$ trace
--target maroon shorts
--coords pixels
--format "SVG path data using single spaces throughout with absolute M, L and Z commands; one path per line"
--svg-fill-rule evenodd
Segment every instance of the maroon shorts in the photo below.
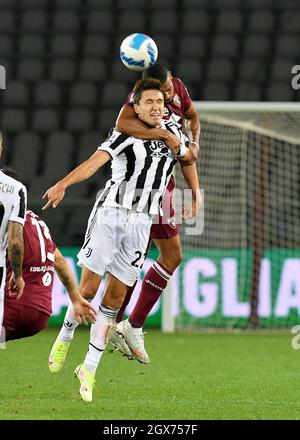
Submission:
M 176 224 L 174 213 L 175 215 L 174 209 L 172 205 L 172 198 L 173 190 L 175 186 L 175 182 L 173 176 L 171 176 L 170 182 L 166 190 L 162 203 L 163 216 L 158 216 L 153 219 L 153 223 L 150 232 L 150 237 L 153 239 L 168 239 L 177 236 L 179 233 L 179 228 L 177 222 Z
M 156 218 L 156 223 L 152 224 L 150 232 L 150 238 L 153 239 L 168 239 L 177 236 L 179 233 L 179 228 L 177 224 L 176 223 L 174 215 L 174 209 L 172 215 L 164 221 L 161 216 L 160 218 L 159 216 L 158 221 Z
M 32 336 L 44 329 L 47 325 L 49 319 L 49 315 L 44 312 L 39 311 L 23 305 L 17 305 L 17 299 L 15 305 L 13 301 L 6 302 L 4 306 L 4 315 L 3 324 L 6 333 L 5 337 L 6 341 L 28 337 Z

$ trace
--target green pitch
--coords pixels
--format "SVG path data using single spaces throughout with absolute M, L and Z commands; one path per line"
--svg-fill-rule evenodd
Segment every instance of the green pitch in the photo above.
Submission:
M 6 350 L 0 350 L 1 379 L 0 396 L 0 419 L 126 419 L 178 419 L 300 419 L 300 351 L 291 349 L 292 334 L 288 333 L 202 333 L 165 335 L 150 329 L 146 336 L 146 343 L 151 359 L 150 365 L 142 365 L 135 361 L 129 361 L 115 352 L 106 351 L 98 371 L 93 403 L 80 402 L 78 391 L 79 383 L 73 376 L 73 370 L 84 358 L 88 341 L 88 330 L 78 330 L 69 352 L 67 361 L 61 373 L 55 375 L 48 372 L 47 363 L 48 354 L 57 333 L 57 329 L 50 329 L 30 338 L 8 343 Z

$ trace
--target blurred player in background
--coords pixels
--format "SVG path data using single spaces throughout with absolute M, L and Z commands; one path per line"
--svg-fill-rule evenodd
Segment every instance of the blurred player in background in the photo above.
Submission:
M 3 327 L 5 328 L 6 336 L 6 340 L 18 339 L 32 336 L 44 329 L 52 312 L 52 291 L 54 276 L 54 271 L 56 271 L 61 281 L 65 287 L 72 302 L 76 319 L 80 323 L 86 314 L 93 321 L 93 310 L 89 303 L 80 296 L 76 282 L 66 261 L 52 240 L 49 230 L 46 224 L 39 216 L 28 210 L 26 213 L 26 219 L 23 231 L 24 241 L 23 277 L 25 285 L 22 297 L 18 301 L 10 295 L 8 282 L 12 273 L 12 268 L 9 259 L 6 263 L 7 271 L 6 278 Z M 18 176 L 13 170 L 3 169 L 2 172 L 14 179 L 18 180 Z
M 145 275 L 138 300 L 128 320 L 122 321 L 125 310 L 131 298 L 135 285 L 128 290 L 125 300 L 117 316 L 118 325 L 111 333 L 111 341 L 116 348 L 129 358 L 133 354 L 141 363 L 149 363 L 150 360 L 144 346 L 143 326 L 150 311 L 161 295 L 173 273 L 182 261 L 182 254 L 178 226 L 175 221 L 174 210 L 172 204 L 172 193 L 175 187 L 175 180 L 172 174 L 163 201 L 163 210 L 167 215 L 151 226 L 150 238 L 155 244 L 159 251 L 159 256 L 157 260 Z M 191 215 L 196 216 L 201 200 L 197 170 L 195 162 L 197 158 L 199 148 L 200 126 L 199 115 L 192 102 L 186 87 L 180 79 L 174 78 L 169 70 L 158 63 L 143 71 L 143 78 L 151 77 L 159 80 L 162 85 L 162 90 L 165 100 L 164 121 L 175 121 L 185 127 L 188 131 L 190 139 L 189 150 L 186 156 L 180 159 L 181 168 L 185 178 L 193 192 L 193 203 Z M 151 128 L 141 120 L 137 118 L 132 106 L 132 99 L 133 93 L 130 93 L 127 102 L 122 108 L 116 124 L 116 130 L 141 139 L 162 139 L 176 155 L 181 141 L 169 131 L 158 128 Z M 183 218 L 189 215 L 185 212 Z
M 2 325 L 4 313 L 4 291 L 6 276 L 6 250 L 8 253 L 8 257 L 12 269 L 10 278 L 8 283 L 9 294 L 13 296 L 17 296 L 18 300 L 22 296 L 24 287 L 24 281 L 22 275 L 23 254 L 24 250 L 23 235 L 23 228 L 25 221 L 25 215 L 27 203 L 27 192 L 24 185 L 0 171 L 0 327 L 1 341 L 5 342 L 5 331 Z M 0 158 L 3 150 L 3 139 L 0 131 Z

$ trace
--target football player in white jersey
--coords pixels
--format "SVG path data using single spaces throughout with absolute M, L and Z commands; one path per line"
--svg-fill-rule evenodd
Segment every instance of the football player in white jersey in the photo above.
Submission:
M 159 204 L 169 180 L 176 159 L 167 147 L 162 141 L 144 141 L 115 131 L 99 148 L 97 152 L 43 194 L 48 200 L 43 210 L 52 206 L 56 208 L 65 195 L 65 190 L 70 186 L 88 178 L 112 157 L 112 178 L 107 184 L 105 189 L 96 201 L 90 216 L 84 244 L 78 255 L 82 269 L 80 292 L 85 298 L 93 298 L 98 290 L 102 277 L 106 272 L 106 282 L 105 291 L 99 307 L 96 323 L 92 325 L 88 352 L 83 363 L 76 368 L 75 373 L 80 382 L 80 393 L 83 400 L 91 401 L 96 370 L 107 344 L 109 331 L 115 321 L 116 316 L 125 296 L 128 287 L 133 285 L 142 267 L 152 221 L 150 214 L 159 214 Z M 134 109 L 139 117 L 150 126 L 161 126 L 164 109 L 164 100 L 159 81 L 152 79 L 145 79 L 137 82 L 135 90 L 135 100 Z M 61 349 L 56 353 L 54 345 L 50 354 L 52 363 L 49 367 L 52 372 L 59 372 L 65 359 Z M 66 318 L 73 331 L 77 324 L 68 308 Z M 63 343 L 67 329 L 63 327 L 57 338 Z M 182 134 L 181 156 L 187 152 L 184 135 Z M 65 354 L 71 340 L 65 343 Z M 174 125 L 174 129 L 178 133 L 178 128 Z
M 14 296 L 18 299 L 22 296 L 24 285 L 24 281 L 22 277 L 22 270 L 24 246 L 23 239 L 23 228 L 25 221 L 25 216 L 27 204 L 27 193 L 26 188 L 23 184 L 12 178 L 6 175 L 0 171 L 0 322 L 1 342 L 5 342 L 5 332 L 2 326 L 4 310 L 4 291 L 6 270 L 6 251 L 12 268 L 12 275 L 9 282 L 10 295 Z M 1 131 L 0 133 L 0 158 L 3 150 L 3 139 Z

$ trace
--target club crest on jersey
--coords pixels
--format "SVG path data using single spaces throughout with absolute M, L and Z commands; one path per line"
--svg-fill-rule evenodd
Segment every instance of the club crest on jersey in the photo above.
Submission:
M 175 217 L 170 217 L 172 218 L 167 219 L 167 222 L 168 224 L 171 228 L 176 229 L 176 226 Z
M 47 272 L 43 275 L 42 280 L 42 282 L 45 287 L 47 287 L 51 285 L 52 281 L 52 277 L 50 273 L 48 272 Z
M 181 107 L 181 101 L 180 97 L 176 94 L 175 93 L 173 100 L 175 104 L 179 107 Z

